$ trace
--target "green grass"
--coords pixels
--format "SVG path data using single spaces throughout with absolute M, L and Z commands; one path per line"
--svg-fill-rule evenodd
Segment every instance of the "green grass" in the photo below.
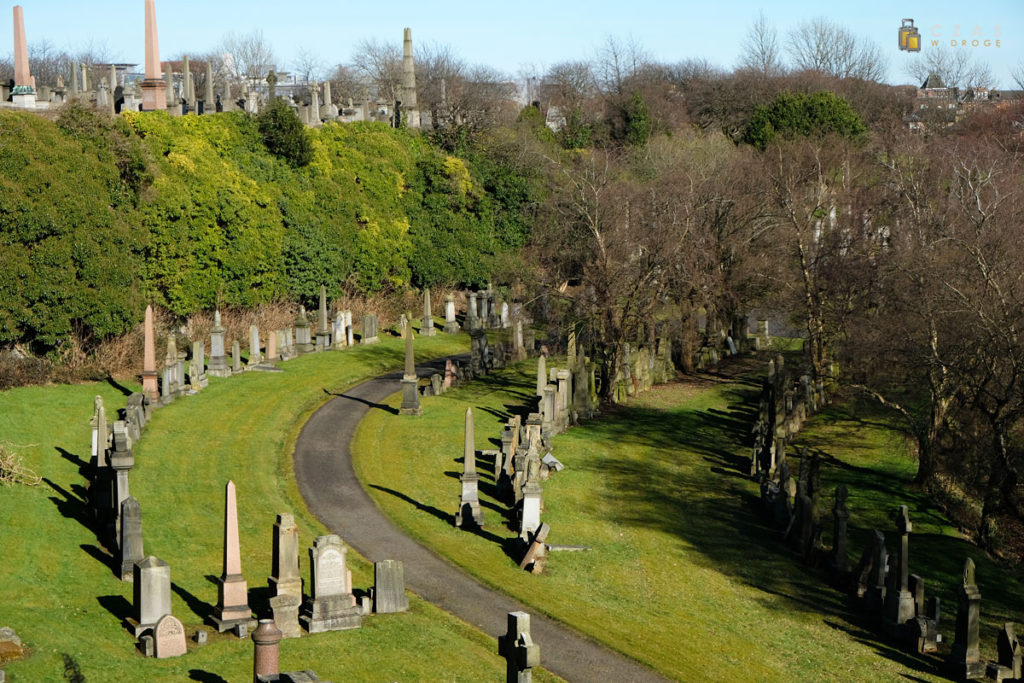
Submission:
M 303 548 L 326 529 L 306 510 L 293 479 L 291 455 L 295 438 L 305 418 L 334 392 L 402 364 L 402 342 L 389 338 L 378 345 L 308 356 L 282 364 L 283 373 L 250 373 L 227 379 L 211 378 L 209 388 L 156 411 L 135 451 L 136 464 L 131 474 L 131 493 L 141 502 L 145 551 L 163 558 L 171 567 L 173 611 L 191 633 L 217 601 L 217 588 L 208 578 L 221 573 L 224 484 L 232 478 L 237 486 L 243 568 L 254 607 L 267 604 L 266 579 L 271 569 L 271 532 L 277 512 L 294 512 Z M 93 395 L 103 395 L 110 418 L 126 398 L 116 385 L 103 384 L 25 388 L 0 393 L 0 438 L 19 447 L 26 464 L 47 480 L 38 487 L 0 488 L 5 523 L 0 531 L 4 559 L 0 566 L 0 624 L 13 627 L 32 652 L 29 658 L 4 665 L 10 681 L 60 680 L 65 652 L 76 659 L 88 681 L 169 680 L 245 681 L 251 679 L 252 643 L 214 634 L 205 647 L 190 646 L 189 656 L 162 661 L 146 660 L 133 651 L 133 639 L 119 624 L 130 609 L 132 586 L 115 579 L 93 533 L 84 524 L 85 481 L 78 470 L 88 459 Z M 361 629 L 282 641 L 281 670 L 310 668 L 330 680 L 499 680 L 505 673 L 494 639 L 413 596 L 409 614 L 369 617 Z M 419 361 L 464 351 L 469 343 L 465 335 L 417 339 Z M 355 588 L 372 585 L 372 566 L 352 551 L 348 555 Z M 542 670 L 540 680 L 555 679 Z M 301 561 L 304 573 L 308 564 L 304 552 Z
M 532 399 L 535 365 L 531 362 L 423 402 L 423 417 L 400 420 L 383 411 L 372 411 L 360 426 L 353 448 L 357 471 L 378 505 L 405 530 L 483 581 L 676 679 L 687 680 L 892 680 L 902 675 L 936 681 L 936 661 L 903 653 L 848 607 L 845 596 L 828 587 L 821 572 L 803 567 L 781 542 L 780 533 L 765 523 L 755 484 L 749 480 L 749 432 L 759 386 L 751 377 L 762 365 L 748 365 L 746 379 L 720 377 L 656 387 L 607 416 L 555 438 L 554 453 L 568 468 L 544 483 L 545 520 L 552 528 L 548 543 L 591 546 L 589 552 L 552 554 L 545 574 L 535 577 L 519 570 L 506 552 L 516 534 L 504 525 L 504 504 L 495 498 L 489 458 L 478 462 L 486 527 L 478 534 L 454 529 L 451 521 L 459 501 L 464 408 L 474 407 L 477 449 L 497 449 L 502 423 Z M 910 504 L 916 532 L 911 542 L 912 570 L 925 576 L 930 591 L 939 586 L 946 612 L 942 633 L 952 639 L 951 591 L 969 545 L 918 495 L 904 491 L 914 469 L 886 425 L 849 419 L 835 410 L 809 426 L 802 440 L 824 446 L 836 459 L 823 467 L 825 521 L 830 522 L 831 490 L 841 480 L 850 485 L 854 552 L 859 552 L 865 527 L 891 528 L 886 515 L 895 504 Z M 1020 621 L 1024 591 L 977 552 L 971 553 L 979 563 L 983 608 L 989 649 L 995 622 L 1015 615 Z

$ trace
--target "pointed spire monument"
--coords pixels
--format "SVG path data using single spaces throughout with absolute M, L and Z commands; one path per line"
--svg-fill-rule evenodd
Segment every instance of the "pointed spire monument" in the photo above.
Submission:
M 402 91 L 401 114 L 402 120 L 408 128 L 420 128 L 419 112 L 417 107 L 416 84 L 411 29 L 404 28 L 402 72 Z
M 143 94 L 142 111 L 167 110 L 167 99 L 165 93 L 165 85 L 162 77 L 160 60 L 155 7 L 155 0 L 145 0 L 145 79 L 142 84 Z
M 399 414 L 408 415 L 422 415 L 418 391 L 418 376 L 415 369 L 413 346 L 412 325 L 407 323 L 405 333 L 405 368 L 403 377 L 401 381 L 402 391 L 402 402 Z
M 18 5 L 13 7 L 14 37 L 14 68 L 15 72 L 14 87 L 12 94 L 12 101 L 17 106 L 27 108 L 36 108 L 36 94 L 34 80 L 30 72 L 23 12 L 23 8 Z
M 143 392 L 150 400 L 153 405 L 157 405 L 160 399 L 155 354 L 155 336 L 152 306 L 148 304 L 145 312 L 144 335 L 144 356 L 142 376 L 143 384 Z

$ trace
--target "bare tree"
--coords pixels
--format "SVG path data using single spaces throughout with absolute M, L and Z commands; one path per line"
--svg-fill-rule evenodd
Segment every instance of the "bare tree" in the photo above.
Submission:
M 879 47 L 874 42 L 857 39 L 849 30 L 823 17 L 819 17 L 802 23 L 788 35 L 787 48 L 795 67 L 802 70 L 814 70 L 840 78 L 859 78 L 872 81 L 881 81 L 886 73 L 885 60 Z
M 364 102 L 368 99 L 369 91 L 366 82 L 358 76 L 354 68 L 344 65 L 338 64 L 329 78 L 331 89 L 332 100 L 340 106 L 347 105 L 350 100 L 353 104 Z
M 946 48 L 934 48 L 916 56 L 906 67 L 906 72 L 920 84 L 933 75 L 938 76 L 946 87 L 964 89 L 978 87 L 990 87 L 994 85 L 995 80 L 988 62 L 973 59 L 968 51 Z
M 322 80 L 325 74 L 325 66 L 319 55 L 305 48 L 301 48 L 298 52 L 296 57 L 292 62 L 292 68 L 294 73 L 299 80 L 305 83 Z
M 1024 90 L 1024 58 L 1023 60 L 1018 61 L 1016 65 L 1011 68 L 1011 77 L 1019 89 Z
M 356 73 L 374 89 L 378 101 L 392 104 L 402 99 L 402 50 L 397 44 L 381 43 L 374 39 L 359 41 L 352 56 L 352 65 Z
M 605 93 L 623 94 L 626 82 L 638 76 L 645 67 L 652 60 L 641 44 L 632 36 L 624 40 L 608 35 L 598 52 L 594 70 L 597 83 Z
M 755 21 L 749 26 L 740 61 L 740 68 L 752 70 L 765 76 L 773 76 L 781 74 L 785 70 L 782 62 L 777 30 L 762 10 Z
M 270 70 L 275 68 L 276 58 L 270 44 L 264 36 L 262 31 L 257 30 L 247 34 L 228 34 L 222 41 L 220 51 L 228 55 L 225 59 L 226 67 L 233 80 L 237 82 L 247 81 L 252 87 L 260 84 L 265 80 Z

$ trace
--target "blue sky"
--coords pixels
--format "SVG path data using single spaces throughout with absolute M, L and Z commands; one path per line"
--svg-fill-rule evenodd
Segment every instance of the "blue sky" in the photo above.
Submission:
M 303 48 L 328 64 L 347 62 L 357 41 L 368 38 L 401 43 L 402 27 L 412 27 L 414 40 L 448 44 L 468 62 L 488 64 L 513 76 L 531 66 L 539 72 L 560 61 L 590 58 L 608 35 L 638 40 L 656 60 L 671 62 L 699 56 L 726 68 L 736 64 L 747 29 L 762 7 L 783 36 L 802 21 L 822 15 L 883 46 L 889 61 L 889 83 L 911 82 L 903 67 L 909 56 L 895 48 L 901 18 L 914 17 L 929 50 L 934 25 L 940 41 L 948 45 L 957 24 L 968 41 L 979 28 L 983 39 L 999 35 L 1000 47 L 958 47 L 990 63 L 1001 87 L 1011 87 L 1009 69 L 1024 58 L 1024 0 L 897 1 L 858 0 L 835 7 L 803 0 L 722 2 L 570 0 L 527 2 L 396 0 L 349 0 L 290 2 L 216 0 L 156 0 L 162 58 L 209 51 L 229 32 L 244 33 L 261 29 L 285 69 Z M 105 44 L 116 61 L 143 63 L 144 0 L 22 0 L 29 44 L 45 39 L 58 48 L 78 49 L 90 43 Z M 12 53 L 11 4 L 6 8 L 7 29 L 0 32 L 0 55 Z

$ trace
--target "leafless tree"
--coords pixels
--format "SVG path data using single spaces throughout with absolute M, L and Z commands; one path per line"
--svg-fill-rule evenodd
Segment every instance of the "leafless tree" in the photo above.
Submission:
M 777 30 L 762 10 L 749 28 L 747 34 L 740 61 L 740 67 L 759 73 L 765 76 L 775 76 L 783 72 L 784 67 L 782 62 Z
M 402 81 L 402 52 L 397 43 L 382 43 L 375 39 L 359 41 L 352 56 L 352 65 L 356 74 L 374 88 L 378 101 L 392 104 L 402 99 L 401 91 Z
M 350 100 L 353 104 L 365 102 L 368 98 L 369 92 L 366 82 L 358 76 L 354 68 L 339 63 L 330 76 L 332 101 L 340 106 L 346 106 Z
M 1024 58 L 1023 60 L 1018 61 L 1016 65 L 1011 68 L 1011 77 L 1016 84 L 1018 89 L 1024 90 Z
M 271 45 L 264 36 L 262 31 L 258 30 L 247 34 L 241 34 L 231 33 L 224 37 L 221 44 L 220 51 L 230 56 L 225 60 L 227 69 L 235 83 L 247 82 L 254 87 L 264 82 L 270 70 L 276 67 L 276 59 Z
M 325 69 L 324 63 L 317 54 L 305 48 L 301 48 L 298 52 L 296 57 L 292 62 L 292 68 L 293 72 L 300 81 L 307 83 L 323 80 Z
M 930 75 L 937 75 L 947 87 L 964 89 L 978 87 L 991 87 L 996 83 L 990 67 L 986 61 L 973 59 L 968 51 L 946 48 L 934 48 L 915 56 L 905 69 L 921 85 Z
M 823 17 L 819 17 L 802 23 L 788 34 L 787 48 L 796 69 L 818 71 L 840 78 L 859 78 L 872 81 L 881 81 L 886 75 L 886 64 L 880 48 L 874 42 L 856 38 L 848 29 Z
M 630 80 L 638 76 L 652 60 L 640 42 L 633 37 L 622 39 L 609 35 L 599 49 L 594 69 L 597 83 L 604 92 L 620 95 L 624 93 L 625 84 Z

